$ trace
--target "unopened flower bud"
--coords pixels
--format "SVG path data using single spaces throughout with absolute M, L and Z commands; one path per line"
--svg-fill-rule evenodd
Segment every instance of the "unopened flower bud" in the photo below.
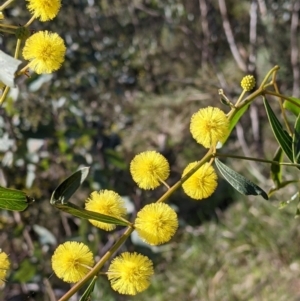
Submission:
M 255 83 L 256 83 L 254 76 L 250 75 L 248 75 L 244 77 L 243 78 L 241 82 L 241 86 L 244 90 L 249 92 L 250 91 L 255 87 Z

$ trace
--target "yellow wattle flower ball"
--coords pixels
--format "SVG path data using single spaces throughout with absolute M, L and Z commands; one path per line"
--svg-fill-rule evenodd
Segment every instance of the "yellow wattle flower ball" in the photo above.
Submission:
M 107 190 L 96 191 L 92 192 L 87 200 L 86 199 L 85 209 L 91 211 L 111 216 L 118 218 L 124 218 L 127 212 L 124 201 L 120 195 L 113 191 Z M 117 225 L 97 221 L 95 220 L 89 220 L 93 225 L 99 228 L 107 231 L 111 231 L 115 229 Z
M 64 58 L 66 50 L 63 39 L 56 33 L 51 33 L 47 31 L 39 31 L 27 39 L 24 46 L 22 54 L 25 59 L 30 61 L 29 66 L 32 69 L 38 74 L 47 73 L 51 73 L 59 69 L 64 61 Z
M 228 134 L 229 130 L 229 122 L 224 112 L 216 107 L 207 107 L 200 110 L 192 115 L 190 125 L 190 131 L 193 137 L 198 143 L 203 145 L 205 148 L 209 148 L 215 145 L 219 142 L 224 142 Z
M 241 82 L 241 86 L 243 89 L 244 90 L 249 92 L 250 91 L 255 87 L 256 82 L 254 76 L 250 75 L 248 75 L 244 77 L 243 78 Z
M 89 248 L 84 244 L 80 242 L 70 241 L 62 244 L 58 246 L 54 253 L 51 260 L 52 262 L 52 268 L 55 273 L 57 277 L 68 283 L 73 283 L 77 282 L 83 278 L 90 270 L 94 263 L 93 255 Z
M 217 175 L 213 167 L 208 163 L 204 163 L 195 173 L 182 184 L 183 189 L 185 193 L 189 196 L 194 199 L 199 200 L 206 198 L 212 195 L 215 190 L 217 186 Z M 184 170 L 182 176 L 183 177 L 193 168 L 197 165 L 198 162 L 194 162 L 189 164 Z
M 2 287 L 3 286 L 5 282 L 5 278 L 8 270 L 10 267 L 10 262 L 6 253 L 1 251 L 1 248 L 0 250 L 0 287 Z
M 139 254 L 135 252 L 133 253 L 125 252 L 120 255 L 112 260 L 107 272 L 108 279 L 110 280 L 112 288 L 121 294 L 130 295 L 134 295 L 145 290 L 149 287 L 150 283 L 150 278 L 154 273 L 153 264 L 151 260 L 146 256 Z
M 61 0 L 25 0 L 28 2 L 27 7 L 29 11 L 33 14 L 33 16 L 43 22 L 51 20 L 56 17 L 61 7 Z
M 152 203 L 144 207 L 137 213 L 137 217 L 134 224 L 136 230 L 141 239 L 145 242 L 151 245 L 157 245 L 162 244 L 168 242 L 172 238 L 176 231 L 178 227 L 178 220 L 176 212 L 168 205 L 164 203 Z
M 161 181 L 165 181 L 168 177 L 170 172 L 169 164 L 165 157 L 159 153 L 155 151 L 146 151 L 139 154 L 134 157 L 130 164 L 130 172 L 134 181 L 135 181 L 140 188 L 147 190 L 154 189 L 160 185 Z

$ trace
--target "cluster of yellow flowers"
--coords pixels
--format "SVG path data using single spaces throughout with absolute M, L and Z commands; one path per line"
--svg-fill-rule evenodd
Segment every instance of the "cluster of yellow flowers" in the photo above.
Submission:
M 112 288 L 122 294 L 134 295 L 146 289 L 150 284 L 150 278 L 153 274 L 153 264 L 149 258 L 141 254 L 125 252 L 113 259 L 106 274 L 111 283 Z M 150 245 L 158 245 L 168 242 L 174 235 L 178 227 L 178 216 L 172 207 L 162 202 L 157 202 L 146 205 L 138 212 L 133 226 L 140 238 Z M 58 247 L 52 258 L 52 267 L 57 276 L 67 282 L 77 282 L 87 273 L 94 263 L 92 254 L 86 245 L 76 242 L 66 242 Z M 224 112 L 217 108 L 209 107 L 196 112 L 191 118 L 190 131 L 195 140 L 206 148 L 215 147 L 218 142 L 222 142 L 229 132 L 229 122 Z M 130 165 L 130 171 L 133 179 L 141 189 L 149 190 L 157 188 L 161 184 L 168 186 L 164 181 L 169 177 L 170 167 L 166 157 L 155 151 L 145 151 L 135 156 Z M 182 185 L 185 193 L 194 199 L 199 200 L 210 197 L 217 187 L 217 175 L 210 163 L 205 163 L 192 174 Z M 116 192 L 108 190 L 93 191 L 85 203 L 85 209 L 119 218 L 126 218 L 126 209 L 123 199 Z M 101 229 L 108 231 L 114 230 L 116 225 L 90 220 L 93 225 Z M 191 171 L 199 162 L 192 162 L 183 170 L 182 178 Z
M 64 60 L 66 49 L 63 39 L 56 33 L 51 33 L 46 30 L 35 33 L 26 40 L 23 50 L 23 57 L 31 62 L 27 66 L 39 74 L 46 73 L 51 73 L 59 69 Z M 57 16 L 61 6 L 61 0 L 27 0 L 27 7 L 32 14 L 34 18 L 38 19 L 43 22 L 51 20 Z
M 146 289 L 150 284 L 150 279 L 154 272 L 152 261 L 146 256 L 136 253 L 125 252 L 113 259 L 106 273 L 113 289 L 122 294 L 134 295 Z M 159 201 L 145 206 L 138 212 L 133 226 L 140 238 L 150 245 L 159 245 L 170 241 L 178 229 L 178 220 L 177 215 L 173 208 L 163 202 Z M 59 69 L 64 60 L 66 49 L 64 42 L 58 34 L 45 31 L 40 31 L 30 36 L 25 42 L 23 53 L 24 58 L 30 61 L 27 66 L 39 74 L 44 73 L 50 73 Z M 90 271 L 94 264 L 93 254 L 87 246 L 80 242 L 69 241 L 58 246 L 52 257 L 52 267 L 56 275 L 65 282 L 72 283 L 78 282 Z M 190 126 L 190 132 L 195 140 L 206 148 L 216 148 L 217 144 L 224 142 L 229 133 L 229 120 L 223 111 L 215 107 L 207 107 L 198 111 L 191 117 Z M 141 189 L 152 190 L 163 184 L 170 189 L 165 182 L 170 174 L 170 168 L 167 158 L 155 151 L 145 151 L 135 156 L 130 165 L 130 172 L 134 181 Z M 212 162 L 200 164 L 202 162 L 192 162 L 186 166 L 182 174 L 182 186 L 185 193 L 193 199 L 200 200 L 207 198 L 212 195 L 217 186 L 217 174 L 212 166 Z M 118 193 L 109 190 L 93 191 L 84 205 L 87 210 L 122 219 L 126 217 L 127 212 L 124 201 Z M 31 20 L 38 19 L 43 22 L 53 19 L 59 12 L 61 5 L 61 0 L 26 0 L 28 9 L 33 15 Z M 0 251 L 0 285 L 2 285 L 10 265 L 7 254 Z M 248 76 L 242 80 L 241 86 L 246 91 L 253 89 L 255 82 L 254 77 Z M 113 231 L 116 226 L 112 224 L 91 220 L 90 221 L 94 226 L 107 231 Z M 20 30 L 20 35 L 24 33 Z
M 24 59 L 30 62 L 24 67 L 20 73 L 25 72 L 29 68 L 39 74 L 46 73 L 51 73 L 59 69 L 64 61 L 66 49 L 63 39 L 58 34 L 47 31 L 38 31 L 30 36 L 29 26 L 35 19 L 39 19 L 42 23 L 51 20 L 56 17 L 61 7 L 61 0 L 26 0 L 28 10 L 32 13 L 32 17 L 25 25 L 20 27 L 12 26 L 9 28 L 16 28 L 15 33 L 16 36 L 20 41 L 25 40 L 25 44 L 22 52 Z M 7 1 L 7 5 L 2 5 L 2 7 L 6 7 L 11 1 Z M 3 19 L 4 17 L 3 12 L 0 12 Z

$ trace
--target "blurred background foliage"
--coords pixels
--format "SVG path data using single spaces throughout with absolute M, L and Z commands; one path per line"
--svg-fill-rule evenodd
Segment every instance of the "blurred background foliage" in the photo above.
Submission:
M 18 79 L 18 87 L 12 90 L 5 104 L 0 110 L 0 185 L 24 190 L 37 201 L 22 213 L 0 211 L 0 247 L 10 255 L 12 270 L 0 297 L 4 300 L 55 300 L 70 287 L 52 275 L 50 259 L 57 245 L 68 240 L 79 240 L 89 244 L 97 258 L 108 250 L 122 231 L 121 227 L 113 233 L 105 233 L 93 227 L 87 222 L 62 213 L 50 206 L 49 201 L 52 192 L 61 181 L 81 166 L 91 166 L 89 178 L 72 199 L 81 207 L 91 190 L 112 189 L 126 198 L 132 217 L 145 204 L 156 200 L 163 193 L 164 188 L 148 192 L 139 190 L 133 182 L 128 170 L 130 160 L 140 151 L 154 149 L 165 155 L 171 165 L 170 186 L 177 181 L 187 163 L 201 159 L 205 150 L 191 138 L 189 131 L 190 116 L 201 107 L 218 106 L 226 110 L 219 101 L 218 89 L 222 88 L 230 99 L 235 101 L 241 92 L 240 81 L 245 74 L 254 74 L 259 82 L 274 64 L 281 66 L 277 83 L 282 93 L 299 97 L 298 29 L 299 1 L 269 0 L 236 1 L 230 0 L 109 0 L 64 0 L 58 17 L 47 23 L 34 22 L 30 29 L 55 31 L 64 38 L 67 48 L 66 60 L 59 71 L 50 75 L 35 75 Z M 121 250 L 138 251 L 151 257 L 155 264 L 156 274 L 148 291 L 135 297 L 126 297 L 115 294 L 104 277 L 98 281 L 93 300 L 300 300 L 299 232 L 298 221 L 294 219 L 296 208 L 292 206 L 278 212 L 278 203 L 291 197 L 297 188 L 290 186 L 267 202 L 259 198 L 243 198 L 235 192 L 220 177 L 218 188 L 211 198 L 200 202 L 193 201 L 179 191 L 169 199 L 180 215 L 180 229 L 170 244 L 154 248 L 145 247 L 134 235 Z M 259 98 L 238 125 L 222 152 L 251 156 L 272 158 L 276 148 L 276 143 L 268 126 L 262 104 Z M 268 166 L 227 159 L 228 164 L 267 190 L 272 187 Z M 4 13 L 8 24 L 24 24 L 30 18 L 24 1 L 15 1 Z M 16 40 L 5 34 L 0 37 L 1 49 L 12 55 Z M 290 179 L 297 176 L 292 169 L 286 169 L 285 178 Z

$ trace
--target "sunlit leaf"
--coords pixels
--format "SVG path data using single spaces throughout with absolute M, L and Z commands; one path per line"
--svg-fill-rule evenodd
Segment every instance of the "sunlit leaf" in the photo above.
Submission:
M 97 279 L 97 276 L 94 276 L 93 280 L 91 282 L 81 297 L 79 301 L 91 301 L 91 295 L 94 289 L 95 283 Z
M 271 177 L 276 187 L 279 187 L 280 184 L 282 179 L 282 167 L 280 164 L 276 164 L 272 163 L 271 166 Z M 281 161 L 282 163 L 283 156 L 283 152 L 281 147 L 278 147 L 272 161 L 280 163 Z
M 53 205 L 58 203 L 65 204 L 80 186 L 86 178 L 88 174 L 89 170 L 89 167 L 85 167 L 80 169 L 71 175 L 71 176 L 66 179 L 56 188 L 52 194 L 50 202 Z
M 229 184 L 230 184 L 239 192 L 244 195 L 261 195 L 264 199 L 268 200 L 268 196 L 265 191 L 255 184 L 230 168 L 216 158 L 215 161 L 218 168 L 223 177 L 227 180 Z
M 0 208 L 8 210 L 17 211 L 23 211 L 27 208 L 29 204 L 33 202 L 34 200 L 28 196 L 23 191 L 1 187 L 0 188 Z
M 291 162 L 293 162 L 292 140 L 292 139 L 288 134 L 283 128 L 281 124 L 272 110 L 267 100 L 265 98 L 263 99 L 267 114 L 272 130 L 277 141 Z
M 23 62 L 21 61 L 16 59 L 0 50 L 0 82 L 2 82 L 6 85 L 10 87 L 15 87 L 15 74 L 18 69 L 19 65 Z

